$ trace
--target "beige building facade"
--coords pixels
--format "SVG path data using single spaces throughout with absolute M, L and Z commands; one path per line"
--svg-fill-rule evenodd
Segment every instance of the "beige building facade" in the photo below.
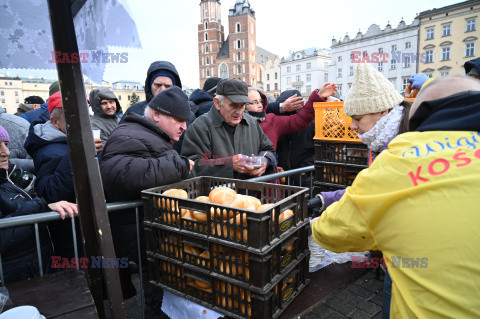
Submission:
M 0 107 L 7 109 L 7 113 L 14 114 L 16 111 L 19 103 L 23 101 L 22 81 L 20 78 L 4 77 L 0 77 Z
M 419 32 L 418 50 L 419 56 L 418 71 L 426 74 L 430 77 L 436 77 L 445 76 L 451 74 L 464 74 L 464 66 L 465 62 L 480 57 L 480 32 L 479 28 L 480 18 L 480 1 L 476 0 L 471 0 L 440 8 L 421 12 L 418 17 L 420 21 Z

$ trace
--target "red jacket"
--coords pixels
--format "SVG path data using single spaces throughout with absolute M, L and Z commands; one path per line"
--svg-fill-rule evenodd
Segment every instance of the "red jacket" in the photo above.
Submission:
M 315 117 L 313 106 L 313 102 L 326 102 L 326 100 L 321 98 L 318 94 L 318 88 L 311 93 L 311 94 L 304 106 L 298 113 L 288 116 L 278 116 L 272 113 L 266 114 L 265 120 L 259 124 L 260 126 L 273 144 L 274 149 L 276 150 L 278 140 L 280 136 L 287 135 L 297 132 L 308 126 L 313 121 Z M 264 102 L 264 110 L 266 110 L 267 106 L 266 98 L 263 98 Z

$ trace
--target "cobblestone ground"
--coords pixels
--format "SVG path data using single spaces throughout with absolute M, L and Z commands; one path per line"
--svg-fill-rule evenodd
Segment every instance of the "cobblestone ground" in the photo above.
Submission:
M 301 317 L 303 319 L 342 319 L 346 318 L 355 319 L 380 319 L 382 313 L 383 291 L 383 272 L 380 272 L 380 278 L 376 280 L 376 270 L 371 270 L 359 279 L 329 299 L 323 304 L 316 308 L 306 315 Z
M 369 272 L 330 298 L 323 304 L 314 309 L 309 313 L 301 317 L 301 319 L 372 319 L 381 319 L 383 296 L 383 272 L 380 270 L 380 278 L 376 280 L 376 270 L 370 270 Z M 125 310 L 129 319 L 142 319 L 139 299 L 137 296 L 129 299 L 125 303 Z M 138 292 L 140 290 L 138 273 L 131 276 Z M 105 301 L 106 319 L 112 318 L 108 309 L 108 301 Z

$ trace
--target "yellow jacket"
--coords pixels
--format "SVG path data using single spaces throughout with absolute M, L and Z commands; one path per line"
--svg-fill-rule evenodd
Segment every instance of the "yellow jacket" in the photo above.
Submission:
M 362 171 L 340 201 L 331 205 L 313 225 L 313 235 L 316 241 L 324 247 L 335 252 L 378 250 L 382 251 L 393 281 L 390 318 L 480 318 L 480 132 L 445 131 L 411 132 L 397 136 L 373 163 L 371 167 Z

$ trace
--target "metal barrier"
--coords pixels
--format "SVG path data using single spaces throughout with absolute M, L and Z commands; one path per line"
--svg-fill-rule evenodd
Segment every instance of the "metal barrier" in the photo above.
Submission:
M 44 276 L 43 270 L 39 230 L 39 223 L 46 223 L 61 219 L 59 213 L 55 212 L 47 212 L 37 214 L 13 217 L 0 219 L 0 230 L 15 227 L 30 225 L 34 224 L 35 237 L 40 276 Z M 140 297 L 142 312 L 144 307 L 143 296 L 143 275 L 141 266 L 142 262 L 140 244 L 140 235 L 139 208 L 143 206 L 143 201 L 132 201 L 128 202 L 119 202 L 107 204 L 107 212 L 111 212 L 135 208 L 136 219 L 137 245 L 139 261 L 140 289 L 141 290 Z M 300 175 L 300 186 L 302 186 L 302 181 L 301 174 L 306 173 L 310 173 L 310 197 L 313 197 L 313 177 L 314 165 L 306 167 L 267 175 L 250 179 L 247 181 L 258 182 L 276 181 L 277 184 L 279 178 L 286 177 L 288 186 L 291 181 L 290 177 L 296 175 Z M 74 253 L 78 259 L 77 235 L 75 228 L 75 218 L 71 218 L 71 225 L 73 233 Z M 4 277 L 2 261 L 2 257 L 0 254 L 0 275 L 1 285 L 4 285 Z M 67 214 L 65 218 L 70 218 Z M 77 270 L 79 266 L 77 262 Z

